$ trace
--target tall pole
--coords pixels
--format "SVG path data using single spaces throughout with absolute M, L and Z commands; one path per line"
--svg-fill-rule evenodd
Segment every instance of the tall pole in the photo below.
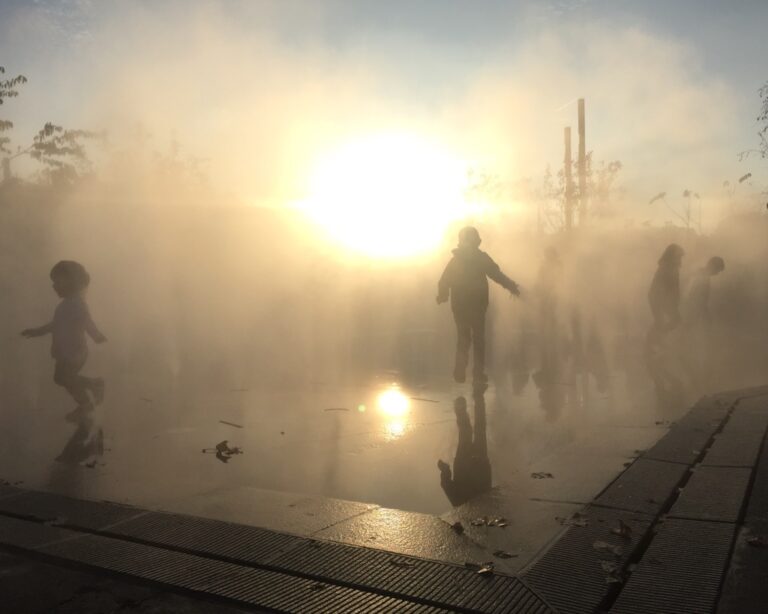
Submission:
M 564 203 L 565 209 L 564 214 L 566 231 L 571 231 L 573 224 L 573 202 L 572 169 L 571 136 L 571 128 L 569 126 L 564 128 L 564 147 L 565 151 L 564 156 Z
M 587 199 L 586 176 L 586 156 L 585 133 L 585 101 L 581 97 L 578 101 L 578 121 L 579 143 L 578 161 L 579 187 L 579 202 L 580 206 L 579 217 L 579 225 L 585 225 L 587 218 Z

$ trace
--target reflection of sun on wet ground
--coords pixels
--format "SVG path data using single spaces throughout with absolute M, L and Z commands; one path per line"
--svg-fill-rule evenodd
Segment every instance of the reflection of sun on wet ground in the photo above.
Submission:
M 392 384 L 378 395 L 377 402 L 377 407 L 385 419 L 384 431 L 388 440 L 392 440 L 400 438 L 406 431 L 407 419 L 410 407 L 410 403 L 408 398 L 396 384 Z

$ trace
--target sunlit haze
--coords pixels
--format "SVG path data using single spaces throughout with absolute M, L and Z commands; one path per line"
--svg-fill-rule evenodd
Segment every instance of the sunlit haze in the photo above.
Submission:
M 417 135 L 392 133 L 360 136 L 321 155 L 311 172 L 308 197 L 296 205 L 325 232 L 346 247 L 363 255 L 382 258 L 401 258 L 427 252 L 440 244 L 449 225 L 479 210 L 478 204 L 467 202 L 467 164 L 447 150 Z

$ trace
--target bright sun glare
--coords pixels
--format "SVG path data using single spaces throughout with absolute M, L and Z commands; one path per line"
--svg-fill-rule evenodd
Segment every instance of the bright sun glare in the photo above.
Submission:
M 416 135 L 391 133 L 369 136 L 347 143 L 319 160 L 310 176 L 308 197 L 298 205 L 309 217 L 339 243 L 356 252 L 376 258 L 403 258 L 424 253 L 438 246 L 449 224 L 468 215 L 471 207 L 465 202 L 466 165 L 447 150 Z

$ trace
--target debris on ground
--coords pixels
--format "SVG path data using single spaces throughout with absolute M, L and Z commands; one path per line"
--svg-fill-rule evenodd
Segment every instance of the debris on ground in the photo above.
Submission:
M 426 402 L 435 403 L 439 403 L 440 401 L 432 399 L 419 397 L 409 397 L 413 400 Z
M 589 524 L 586 514 L 577 511 L 573 513 L 570 517 L 555 517 L 555 520 L 560 524 L 564 526 L 587 527 Z
M 533 472 L 535 473 L 531 473 L 531 478 L 536 479 L 553 479 L 554 475 L 550 473 L 546 472 Z
M 351 411 L 347 408 L 341 407 L 332 407 L 328 408 L 326 408 L 322 411 Z
M 451 527 L 456 533 L 460 535 L 464 533 L 464 528 L 461 522 L 457 521 L 452 524 Z
M 761 536 L 751 536 L 746 539 L 746 543 L 752 547 L 761 548 L 768 547 L 768 538 Z
M 153 399 L 145 397 L 140 397 L 140 400 L 151 404 L 152 402 L 153 404 Z
M 280 435 L 285 435 L 285 431 L 280 431 Z
M 497 550 L 493 552 L 493 556 L 498 558 L 505 559 L 515 558 L 519 556 L 519 553 L 511 553 L 507 551 L 501 550 Z
M 483 526 L 505 528 L 509 523 L 507 519 L 503 517 L 491 517 L 485 516 L 474 519 L 469 523 L 473 526 Z
M 230 422 L 223 420 L 219 420 L 220 423 L 237 428 L 243 428 L 243 426 L 235 423 Z
M 655 425 L 660 426 L 670 426 L 676 423 L 674 421 L 662 420 L 658 420 L 660 421 L 655 421 Z
M 390 559 L 389 562 L 393 566 L 404 569 L 409 569 L 414 567 L 417 565 L 413 561 L 401 559 Z
M 10 482 L 4 479 L 0 479 L 0 486 L 16 486 L 24 483 L 22 482 L 24 481 L 18 480 L 20 481 Z
M 494 562 L 487 562 L 480 564 L 472 562 L 465 562 L 465 568 L 474 571 L 479 575 L 488 576 L 492 575 L 494 570 Z
M 206 454 L 210 453 L 214 453 L 217 459 L 226 464 L 232 456 L 243 454 L 243 450 L 239 447 L 230 447 L 228 444 L 228 440 L 224 440 L 212 448 L 206 448 L 202 449 L 202 453 Z
M 626 469 L 632 465 L 632 462 L 627 462 L 623 463 L 623 465 Z
M 637 456 L 639 456 L 645 453 L 645 450 L 636 449 L 635 451 L 634 449 L 634 454 Z
M 601 565 L 603 570 L 606 574 L 605 581 L 607 584 L 622 583 L 625 581 L 618 563 L 614 561 L 608 561 L 602 560 Z
M 598 540 L 593 543 L 593 549 L 601 553 L 611 554 L 616 557 L 621 557 L 623 554 L 623 548 L 618 545 L 614 545 L 607 542 L 600 540 Z
M 619 536 L 624 538 L 631 539 L 632 535 L 632 531 L 631 527 L 622 520 L 618 519 L 619 526 L 611 529 L 611 533 Z

